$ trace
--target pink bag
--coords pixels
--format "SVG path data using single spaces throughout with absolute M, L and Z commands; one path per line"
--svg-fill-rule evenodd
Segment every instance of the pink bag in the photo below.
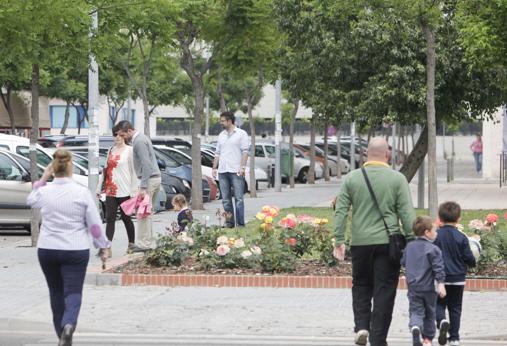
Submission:
M 137 195 L 123 202 L 120 206 L 126 215 L 127 215 L 131 216 L 134 212 L 136 208 L 137 204 L 137 199 L 138 199 Z
M 152 209 L 150 199 L 148 194 L 145 194 L 144 198 L 140 199 L 138 195 L 135 196 L 127 200 L 120 205 L 125 214 L 130 216 L 136 212 L 136 217 L 139 219 L 145 218 L 151 215 Z

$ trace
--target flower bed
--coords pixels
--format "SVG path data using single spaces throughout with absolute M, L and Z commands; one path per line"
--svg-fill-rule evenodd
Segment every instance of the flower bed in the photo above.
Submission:
M 297 275 L 307 275 L 342 276 L 351 274 L 350 262 L 346 261 L 338 264 L 331 254 L 335 245 L 328 217 L 315 217 L 306 213 L 281 212 L 275 206 L 264 206 L 256 216 L 256 220 L 250 222 L 246 228 L 234 229 L 224 229 L 221 225 L 207 226 L 196 223 L 187 228 L 187 232 L 179 233 L 171 230 L 157 239 L 157 248 L 145 254 L 143 260 L 129 263 L 121 267 L 113 268 L 111 272 L 134 273 L 154 273 L 161 274 L 190 273 L 228 274 L 233 275 L 265 273 L 293 273 Z M 507 232 L 502 232 L 498 226 L 499 216 L 490 212 L 484 219 L 470 219 L 467 231 L 471 239 L 471 245 L 474 250 L 481 251 L 478 267 L 470 275 L 489 276 L 507 276 Z M 477 243 L 481 245 L 474 249 Z

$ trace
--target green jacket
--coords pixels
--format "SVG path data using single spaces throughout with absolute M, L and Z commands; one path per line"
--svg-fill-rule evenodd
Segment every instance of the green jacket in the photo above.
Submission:
M 348 173 L 343 181 L 336 204 L 335 221 L 335 234 L 336 244 L 345 243 L 345 231 L 349 210 L 352 206 L 351 242 L 352 246 L 388 244 L 389 240 L 379 213 L 371 197 L 360 168 Z M 403 226 L 404 233 L 409 241 L 413 236 L 412 226 L 415 219 L 415 215 L 408 183 L 405 176 L 384 164 L 373 162 L 369 162 L 364 166 L 388 227 L 391 233 L 400 232 L 400 219 Z

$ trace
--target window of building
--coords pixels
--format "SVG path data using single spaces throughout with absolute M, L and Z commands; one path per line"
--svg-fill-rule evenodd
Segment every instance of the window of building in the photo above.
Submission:
M 128 108 L 124 108 L 122 109 L 123 115 L 123 120 L 128 120 L 135 128 L 135 109 L 131 109 L 131 113 L 129 116 L 128 112 Z
M 88 123 L 86 120 L 84 107 L 80 106 L 73 107 L 69 107 L 69 116 L 67 128 L 78 128 L 79 123 L 81 123 L 81 128 L 88 128 Z M 50 106 L 49 110 L 50 112 L 51 128 L 62 128 L 64 123 L 66 106 Z

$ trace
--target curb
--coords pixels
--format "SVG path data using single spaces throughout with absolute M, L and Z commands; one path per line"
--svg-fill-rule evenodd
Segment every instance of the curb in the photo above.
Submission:
M 240 287 L 263 288 L 310 288 L 343 289 L 352 288 L 352 278 L 348 276 L 337 277 L 333 276 L 311 276 L 252 274 L 246 275 L 224 275 L 194 274 L 126 274 L 104 273 L 101 268 L 90 267 L 86 275 L 85 283 L 100 286 L 156 286 L 179 287 Z M 465 291 L 507 291 L 507 279 L 491 278 L 477 278 L 469 277 L 466 282 Z M 113 267 L 127 262 L 133 258 L 131 254 L 110 262 Z M 398 289 L 406 290 L 405 276 L 401 276 L 399 282 Z

